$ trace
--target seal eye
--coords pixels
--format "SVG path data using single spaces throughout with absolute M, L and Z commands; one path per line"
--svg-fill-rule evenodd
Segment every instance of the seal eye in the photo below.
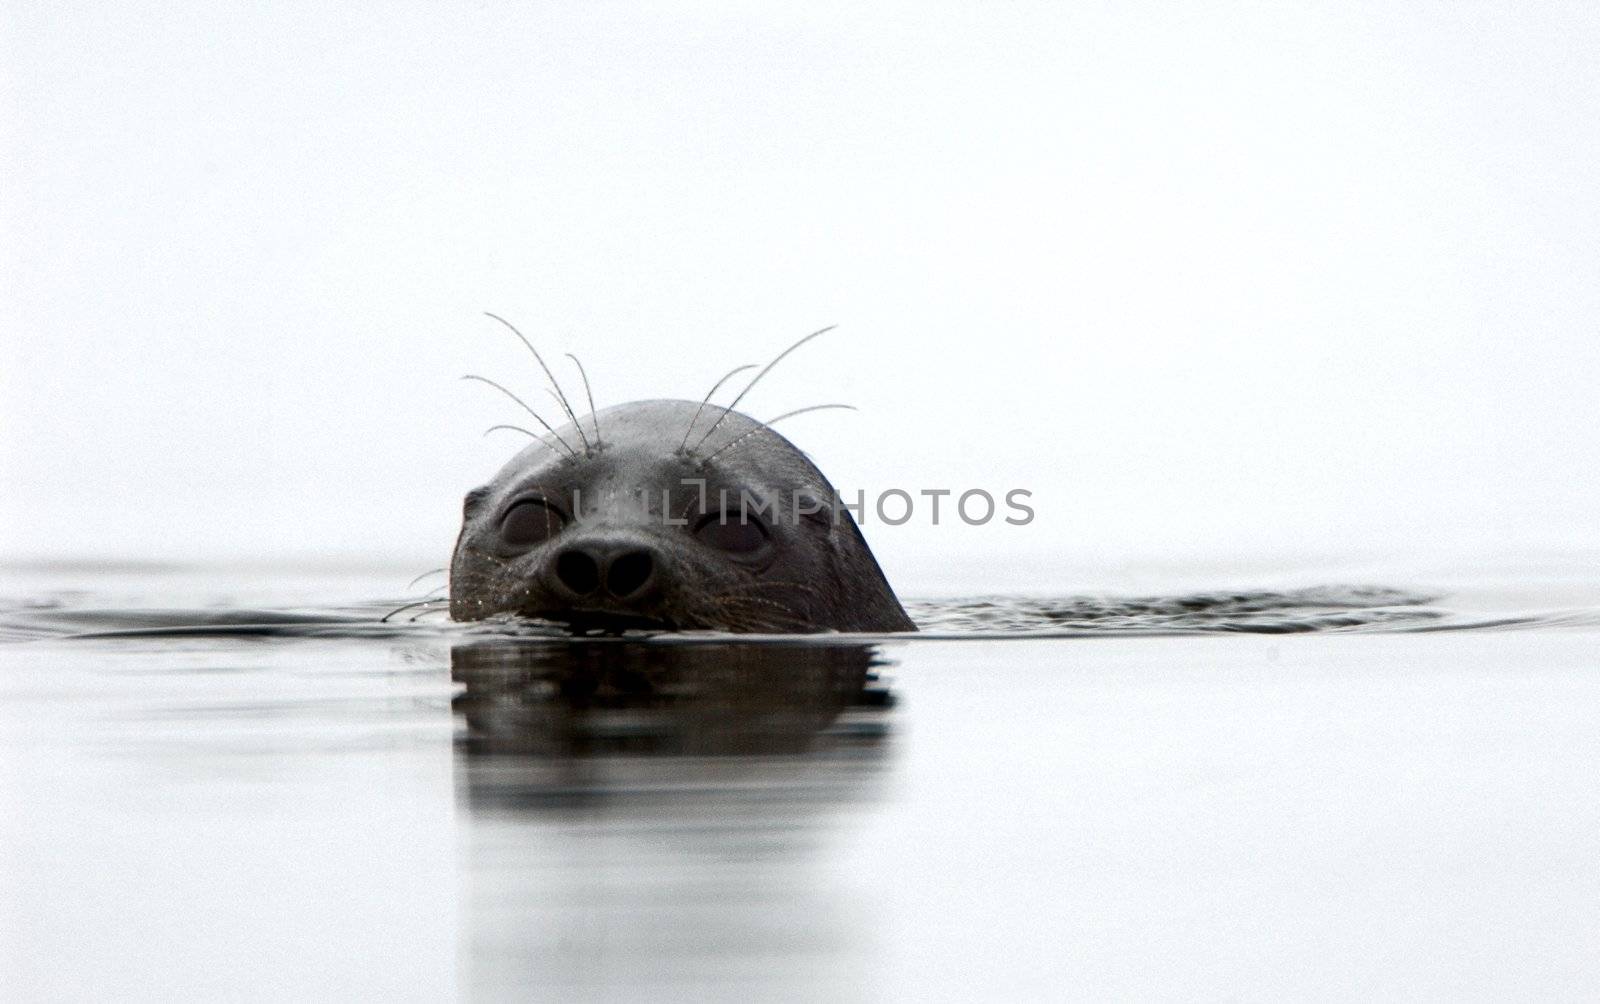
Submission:
M 507 512 L 501 524 L 500 531 L 502 539 L 506 544 L 516 547 L 530 547 L 543 542 L 562 528 L 563 520 L 559 513 L 542 501 L 537 499 L 519 502 Z
M 700 520 L 695 529 L 695 535 L 702 542 L 717 549 L 736 554 L 752 554 L 765 546 L 769 538 L 765 527 L 756 519 L 746 516 L 742 519 L 735 512 L 709 514 Z

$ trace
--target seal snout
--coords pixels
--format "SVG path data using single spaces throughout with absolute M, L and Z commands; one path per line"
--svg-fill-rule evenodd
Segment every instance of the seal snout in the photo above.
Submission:
M 553 586 L 571 601 L 602 598 L 625 603 L 637 603 L 652 595 L 657 584 L 659 571 L 663 563 L 660 554 L 652 547 L 633 541 L 618 542 L 591 539 L 571 542 L 553 554 L 549 578 Z

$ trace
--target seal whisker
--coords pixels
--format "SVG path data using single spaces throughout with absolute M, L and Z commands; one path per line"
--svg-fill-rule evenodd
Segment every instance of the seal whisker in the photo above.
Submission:
M 415 623 L 421 618 L 432 614 L 449 613 L 448 607 L 435 607 L 420 612 L 407 619 L 407 623 Z
M 446 599 L 439 598 L 437 599 L 427 599 L 406 604 L 391 611 L 378 620 L 381 623 L 387 623 L 391 617 L 406 610 L 443 603 L 449 603 Z
M 406 588 L 410 589 L 414 587 L 424 579 L 437 574 L 445 574 L 449 570 L 441 567 L 424 572 L 414 578 L 408 583 Z
M 576 418 L 570 418 L 579 433 L 581 441 L 585 448 L 585 456 L 592 456 L 591 446 Z M 547 395 L 566 411 L 570 417 L 571 412 L 557 392 L 549 388 L 545 388 Z
M 480 382 L 491 386 L 510 398 L 537 420 L 545 429 L 561 443 L 572 459 L 576 459 L 577 453 L 539 414 L 520 397 L 502 385 L 485 377 L 474 374 L 463 375 L 461 379 Z
M 714 625 L 713 629 L 736 634 L 760 633 L 764 625 L 750 617 L 741 617 L 729 615 L 719 617 L 720 623 Z M 718 614 L 726 614 L 720 610 Z
M 745 599 L 734 599 L 719 605 L 722 610 L 735 611 L 743 607 L 747 616 L 784 619 L 803 624 L 807 619 L 799 610 L 784 604 L 778 603 L 758 604 L 765 608 L 761 610 L 752 609 L 752 604 Z
M 829 325 L 802 338 L 788 347 L 757 373 L 727 408 L 701 439 L 697 441 L 696 448 L 704 443 L 755 385 L 786 357 L 808 342 L 834 329 L 838 325 Z
M 748 609 L 748 601 L 754 598 L 724 597 L 713 598 L 718 614 L 726 615 L 725 620 L 732 626 L 746 630 L 763 627 L 782 627 L 784 622 L 797 625 L 804 625 L 807 619 L 793 608 L 774 602 L 768 604 L 773 610 L 754 611 Z M 739 610 L 741 606 L 746 607 L 744 611 Z
M 748 587 L 749 583 L 717 593 L 711 594 L 711 598 L 732 601 L 749 602 L 783 607 L 787 609 L 792 609 L 785 603 L 767 597 L 752 595 L 743 590 Z M 773 585 L 780 585 L 792 588 L 801 587 L 800 583 L 773 583 Z M 821 596 L 819 591 L 813 589 L 808 591 L 814 595 Z
M 824 594 L 821 590 L 807 583 L 795 581 L 769 580 L 761 580 L 742 584 L 740 589 L 769 588 L 775 588 L 799 590 L 819 597 Z M 731 592 L 723 595 L 739 595 Z
M 777 609 L 792 615 L 797 613 L 792 607 L 779 601 L 758 597 L 723 594 L 714 598 L 725 605 L 734 606 L 741 604 L 757 604 Z
M 820 594 L 821 590 L 805 582 L 788 580 L 760 578 L 738 583 L 736 588 L 745 589 L 776 587 L 794 587 Z M 728 594 L 733 594 L 731 589 Z
M 584 386 L 586 396 L 591 412 L 591 420 L 593 424 L 595 437 L 595 449 L 600 450 L 602 443 L 600 429 L 598 423 L 598 418 L 590 385 L 585 369 L 579 359 L 573 353 L 566 353 L 567 357 L 572 360 L 579 372 Z
M 704 603 L 709 610 L 702 612 L 699 619 L 713 619 L 721 621 L 734 629 L 747 628 L 756 622 L 758 612 L 751 609 L 748 605 L 740 603 L 736 597 L 725 597 L 711 596 L 705 598 Z
M 519 432 L 524 434 L 550 449 L 558 455 L 566 459 L 569 455 L 557 449 L 551 444 L 543 439 L 541 435 L 521 426 L 506 424 L 500 424 L 487 428 L 482 435 L 486 436 L 495 431 L 507 430 Z
M 537 350 L 526 336 L 507 320 L 491 312 L 485 311 L 485 315 L 505 326 L 528 348 L 553 386 L 558 403 L 573 423 L 584 446 L 586 456 L 592 455 L 589 443 L 558 381 Z
M 711 605 L 719 614 L 730 620 L 740 618 L 748 624 L 756 624 L 773 628 L 786 627 L 806 631 L 812 619 L 809 615 L 794 607 L 773 601 L 765 602 L 749 597 L 722 597 L 712 599 Z
M 715 383 L 705 396 L 693 415 L 684 435 L 683 441 L 680 445 L 680 451 L 687 449 L 687 440 L 710 398 L 716 393 L 727 380 L 739 373 L 756 367 L 759 364 L 747 364 L 735 368 L 727 373 Z
M 717 456 L 752 436 L 769 430 L 772 425 L 779 421 L 805 413 L 823 410 L 835 409 L 860 410 L 849 404 L 821 404 L 793 410 L 761 423 L 758 427 L 736 437 L 704 458 L 703 463 L 709 463 Z

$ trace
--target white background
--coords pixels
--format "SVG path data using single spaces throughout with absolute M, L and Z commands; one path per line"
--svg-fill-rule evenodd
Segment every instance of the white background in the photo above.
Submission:
M 1578 4 L 851 5 L 338 4 L 33 4 L 9 0 L 1 22 L 0 561 L 54 557 L 444 563 L 462 496 L 521 444 L 479 432 L 516 411 L 458 374 L 478 371 L 538 395 L 537 369 L 482 310 L 513 318 L 554 360 L 578 352 L 603 404 L 656 395 L 697 398 L 733 364 L 762 361 L 813 328 L 842 325 L 774 373 L 745 404 L 758 417 L 832 400 L 863 409 L 806 416 L 781 426 L 843 488 L 1030 488 L 1040 517 L 1031 527 L 865 527 L 893 578 L 964 564 L 1005 576 L 1009 554 L 1091 569 L 1151 558 L 1194 562 L 1440 552 L 1472 560 L 1595 547 L 1600 334 L 1600 7 Z

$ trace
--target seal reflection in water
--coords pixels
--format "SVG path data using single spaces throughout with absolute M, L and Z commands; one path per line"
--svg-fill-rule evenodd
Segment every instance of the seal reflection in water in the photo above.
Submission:
M 503 613 L 557 621 L 582 629 L 697 629 L 736 632 L 795 633 L 825 631 L 894 632 L 915 630 L 848 511 L 837 505 L 835 488 L 803 454 L 767 424 L 722 406 L 679 400 L 634 401 L 578 417 L 556 389 L 569 422 L 535 437 L 486 485 L 466 495 L 463 524 L 451 563 L 449 610 L 455 620 L 477 620 Z
M 873 960 L 873 933 L 850 882 L 840 877 L 834 845 L 853 841 L 886 792 L 888 693 L 875 647 L 841 639 L 754 643 L 736 640 L 483 639 L 452 650 L 458 807 L 471 824 L 461 828 L 460 981 L 468 998 L 633 999 L 663 995 L 765 1000 L 793 996 L 794 987 L 849 981 Z
M 880 717 L 892 700 L 876 671 L 884 664 L 874 646 L 857 643 L 786 645 L 706 642 L 668 645 L 626 642 L 493 639 L 456 646 L 452 651 L 452 679 L 463 687 L 452 706 L 467 727 L 462 740 L 469 753 L 517 753 L 542 757 L 637 756 L 790 756 L 810 751 L 820 735 L 877 741 L 885 733 Z
M 885 716 L 893 698 L 878 672 L 885 665 L 874 646 L 857 643 L 787 645 L 707 642 L 669 645 L 629 642 L 494 639 L 456 646 L 452 651 L 452 679 L 463 688 L 452 705 L 463 726 L 459 746 L 472 763 L 470 794 L 491 804 L 564 806 L 567 801 L 680 784 L 693 777 L 698 785 L 729 781 L 730 775 L 757 776 L 782 788 L 789 773 L 807 778 L 805 787 L 818 790 L 819 772 L 835 783 L 856 775 L 856 768 L 840 773 L 842 761 L 872 768 L 887 732 Z

